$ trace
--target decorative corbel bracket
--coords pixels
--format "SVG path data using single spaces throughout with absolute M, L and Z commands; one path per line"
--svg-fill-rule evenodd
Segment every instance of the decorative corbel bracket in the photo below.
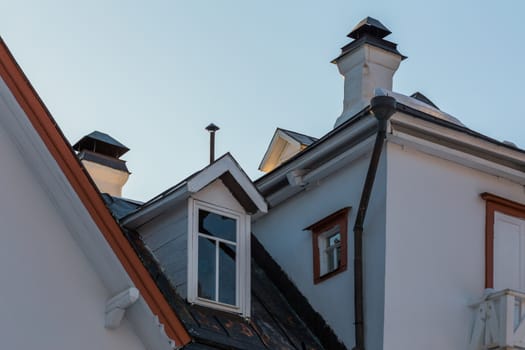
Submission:
M 112 329 L 118 328 L 124 316 L 126 309 L 136 302 L 139 298 L 140 294 L 137 288 L 131 287 L 110 298 L 106 303 L 105 310 L 105 328 Z

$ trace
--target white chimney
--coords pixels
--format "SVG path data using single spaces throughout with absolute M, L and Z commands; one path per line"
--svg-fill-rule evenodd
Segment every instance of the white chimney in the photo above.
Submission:
M 335 128 L 369 105 L 375 89 L 381 87 L 392 91 L 393 76 L 401 61 L 407 58 L 397 51 L 397 44 L 382 39 L 391 33 L 385 26 L 375 19 L 368 17 L 357 24 L 347 36 L 356 40 L 343 47 L 341 55 L 331 62 L 336 64 L 340 73 L 344 78 L 344 90 L 343 113 L 336 119 Z
M 109 194 L 110 196 L 122 197 L 122 189 L 128 179 L 130 174 L 124 160 L 118 159 L 130 149 L 108 135 L 97 131 L 95 131 L 84 137 L 73 146 L 74 150 L 78 151 L 78 156 L 80 160 L 96 185 L 100 192 Z

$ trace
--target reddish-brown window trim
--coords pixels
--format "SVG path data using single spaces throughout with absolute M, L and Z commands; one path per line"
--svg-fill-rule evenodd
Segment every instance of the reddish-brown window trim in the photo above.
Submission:
M 348 226 L 348 214 L 351 208 L 349 206 L 335 212 L 304 229 L 312 232 L 313 265 L 314 279 L 314 284 L 317 284 L 325 280 L 346 270 L 347 268 Z M 341 237 L 341 265 L 336 269 L 323 275 L 320 274 L 320 262 L 319 245 L 318 243 L 320 235 L 338 224 L 339 226 Z
M 494 288 L 494 217 L 496 211 L 506 215 L 516 217 L 521 219 L 525 219 L 525 205 L 485 192 L 480 195 L 486 202 L 485 238 L 485 288 Z

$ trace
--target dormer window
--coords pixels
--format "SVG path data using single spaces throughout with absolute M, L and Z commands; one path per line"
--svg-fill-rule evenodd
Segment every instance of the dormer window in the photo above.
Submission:
M 264 198 L 230 154 L 226 154 L 200 171 L 194 174 L 142 206 L 121 221 L 123 225 L 138 232 L 161 266 L 171 285 L 181 297 L 192 303 L 249 317 L 251 288 L 250 215 L 267 212 L 267 205 Z
M 243 212 L 210 204 L 196 199 L 191 199 L 191 207 L 192 216 L 191 231 L 190 266 L 188 280 L 190 281 L 188 299 L 192 302 L 228 311 L 239 313 L 245 316 L 249 316 L 249 284 L 250 262 L 248 258 L 249 254 L 249 227 L 250 223 L 249 216 Z

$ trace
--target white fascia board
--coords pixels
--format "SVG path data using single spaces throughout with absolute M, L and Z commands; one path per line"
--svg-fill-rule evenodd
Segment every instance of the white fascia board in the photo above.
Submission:
M 0 123 L 9 133 L 11 141 L 15 144 L 28 167 L 36 177 L 53 205 L 64 221 L 65 225 L 108 291 L 111 296 L 125 289 L 133 287 L 133 283 L 117 257 L 105 239 L 82 202 L 42 140 L 33 127 L 25 113 L 20 106 L 3 80 L 0 78 Z M 155 317 L 151 310 L 143 300 L 143 306 L 136 311 L 137 316 L 133 318 L 126 316 L 132 323 L 137 334 L 148 349 L 157 350 L 166 350 L 174 348 L 172 343 L 158 343 L 158 339 L 151 338 L 146 331 L 149 326 L 158 328 L 158 324 L 147 324 L 139 320 Z M 101 317 L 101 327 L 105 319 Z
M 368 141 L 371 135 L 374 135 L 376 129 L 377 121 L 371 114 L 353 124 L 350 125 L 343 130 L 306 152 L 257 181 L 257 186 L 260 191 L 264 193 L 283 180 L 291 172 L 298 169 L 306 170 L 303 176 L 304 181 L 315 181 L 327 176 L 365 153 L 368 146 L 360 144 Z M 296 186 L 289 185 L 277 191 L 267 194 L 267 199 L 272 207 L 278 204 L 302 190 Z M 326 162 L 322 161 L 328 156 L 334 152 L 340 152 L 335 157 Z M 319 162 L 323 164 L 315 166 Z
M 196 175 L 189 179 L 187 184 L 187 188 L 190 193 L 195 193 L 203 189 L 203 188 L 217 179 L 224 173 L 229 172 L 233 177 L 242 189 L 255 205 L 260 212 L 266 213 L 268 209 L 267 204 L 264 198 L 257 189 L 250 179 L 230 154 L 226 154 L 214 163 L 204 169 Z

